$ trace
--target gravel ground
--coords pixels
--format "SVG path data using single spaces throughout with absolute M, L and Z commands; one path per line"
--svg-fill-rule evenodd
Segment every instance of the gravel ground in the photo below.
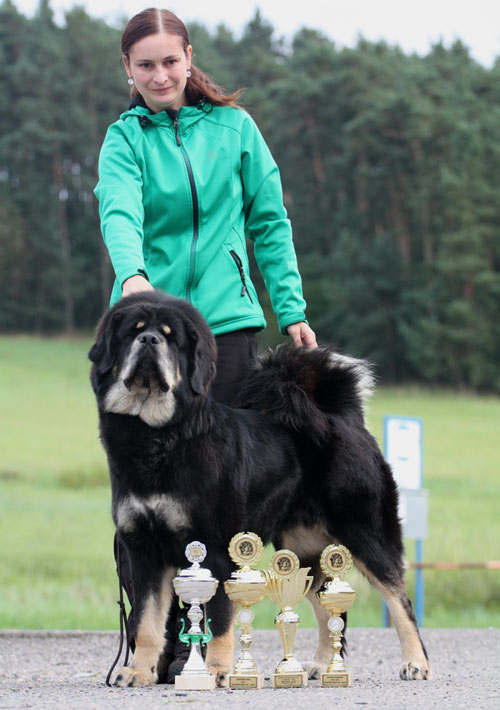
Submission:
M 429 629 L 422 632 L 432 664 L 433 680 L 404 683 L 398 679 L 399 645 L 395 629 L 372 629 L 352 628 L 347 631 L 349 654 L 346 664 L 352 675 L 352 688 L 322 689 L 315 680 L 305 689 L 272 689 L 268 680 L 263 690 L 230 691 L 222 689 L 210 692 L 176 692 L 173 686 L 124 689 L 105 687 L 104 678 L 118 648 L 118 635 L 113 632 L 0 632 L 0 709 L 41 708 L 45 710 L 90 710 L 104 708 L 126 710 L 134 708 L 192 707 L 196 710 L 263 708 L 287 706 L 287 710 L 314 710 L 334 705 L 342 709 L 359 708 L 404 708 L 487 709 L 500 708 L 498 685 L 500 646 L 500 630 L 451 630 Z M 259 669 L 269 676 L 281 655 L 281 642 L 276 631 L 256 631 L 252 649 Z M 299 629 L 296 642 L 296 655 L 302 662 L 311 656 L 316 632 L 312 629 Z

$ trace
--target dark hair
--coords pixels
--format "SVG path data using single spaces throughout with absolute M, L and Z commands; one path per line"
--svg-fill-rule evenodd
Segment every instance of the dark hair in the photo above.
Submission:
M 188 32 L 186 26 L 175 14 L 168 10 L 155 8 L 148 8 L 137 14 L 129 20 L 122 35 L 121 44 L 122 54 L 129 58 L 129 51 L 136 42 L 150 35 L 165 32 L 181 36 L 184 52 L 187 53 L 187 49 L 190 44 Z M 216 106 L 230 106 L 237 107 L 237 101 L 242 93 L 242 89 L 226 95 L 221 87 L 214 83 L 211 78 L 192 63 L 190 68 L 191 74 L 187 81 L 185 91 L 186 98 L 189 105 L 194 105 L 207 102 Z M 131 97 L 137 96 L 139 93 L 134 85 L 131 89 Z

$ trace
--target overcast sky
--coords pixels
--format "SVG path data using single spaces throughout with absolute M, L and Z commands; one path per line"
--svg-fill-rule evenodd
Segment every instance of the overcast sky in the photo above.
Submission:
M 50 0 L 59 22 L 62 18 L 64 9 L 81 3 L 92 16 L 102 17 L 111 23 L 120 15 L 130 16 L 149 6 L 166 7 L 176 13 L 189 27 L 189 20 L 198 19 L 211 29 L 223 22 L 237 34 L 253 15 L 256 7 L 260 7 L 263 16 L 271 22 L 277 34 L 291 37 L 297 29 L 304 26 L 320 29 L 341 46 L 353 46 L 359 34 L 370 40 L 386 39 L 390 44 L 398 44 L 407 52 L 425 54 L 432 43 L 442 39 L 447 47 L 458 37 L 470 48 L 473 58 L 490 67 L 496 56 L 500 56 L 500 0 L 410 0 L 291 0 L 205 0 L 173 1 L 158 4 L 158 0 L 68 0 Z M 39 0 L 14 0 L 18 8 L 27 15 L 32 15 Z

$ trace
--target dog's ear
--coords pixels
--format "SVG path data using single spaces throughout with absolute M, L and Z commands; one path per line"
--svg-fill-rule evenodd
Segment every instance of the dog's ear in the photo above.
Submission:
M 121 318 L 110 309 L 103 317 L 99 323 L 96 330 L 96 339 L 88 354 L 89 359 L 93 362 L 92 375 L 92 383 L 95 389 L 94 375 L 102 376 L 108 373 L 112 368 L 115 362 L 118 351 L 118 346 L 116 334 L 117 327 Z
M 192 389 L 195 393 L 204 395 L 208 394 L 210 384 L 215 376 L 216 370 L 216 366 L 217 352 L 214 338 L 207 326 L 201 328 L 192 322 L 186 322 L 186 330 L 189 342 L 189 370 L 190 384 Z

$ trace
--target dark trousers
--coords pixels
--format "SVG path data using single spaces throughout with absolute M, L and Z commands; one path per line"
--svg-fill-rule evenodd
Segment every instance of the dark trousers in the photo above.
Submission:
M 245 329 L 216 336 L 217 354 L 217 371 L 212 386 L 212 395 L 216 401 L 223 404 L 230 405 L 247 370 L 257 353 L 257 345 L 255 329 Z M 127 551 L 121 545 L 120 566 L 120 580 L 127 594 L 131 607 L 129 618 L 131 629 L 130 644 L 133 652 L 135 647 L 134 630 L 134 614 L 131 579 L 131 573 Z M 159 682 L 165 682 L 169 664 L 173 657 L 173 647 L 160 661 L 158 670 L 159 676 Z M 167 637 L 173 640 L 177 637 L 179 625 L 176 621 L 177 614 L 170 614 L 167 630 Z M 118 540 L 115 534 L 114 547 L 116 561 Z
M 254 329 L 245 329 L 216 336 L 217 354 L 217 369 L 216 376 L 212 385 L 212 394 L 215 400 L 223 404 L 230 405 L 252 360 L 257 356 L 257 343 Z

